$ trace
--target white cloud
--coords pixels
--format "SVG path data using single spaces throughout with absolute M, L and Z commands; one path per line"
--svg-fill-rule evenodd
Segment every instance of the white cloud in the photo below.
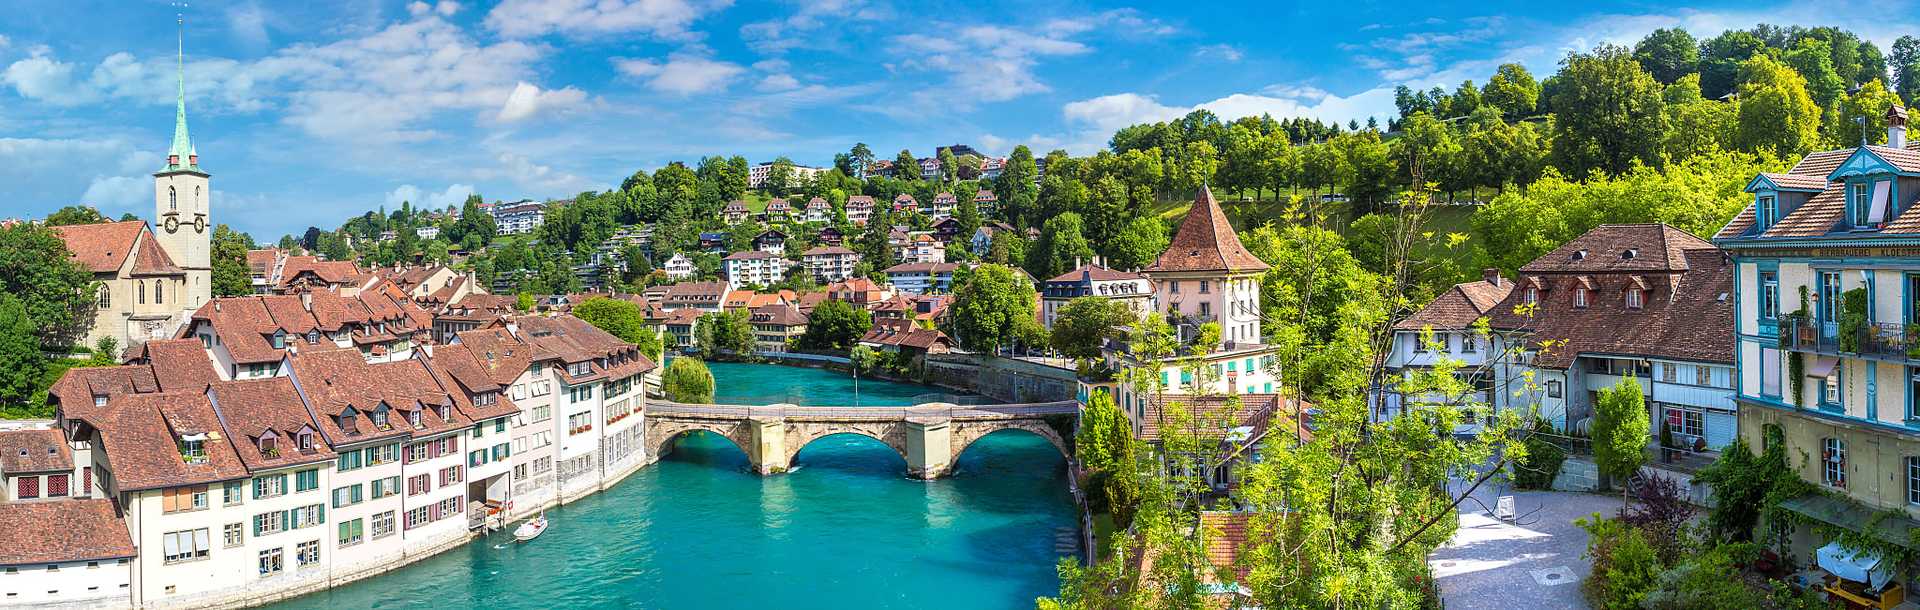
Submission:
M 522 81 L 516 85 L 501 108 L 496 118 L 502 122 L 515 122 L 529 117 L 543 110 L 559 109 L 577 105 L 585 100 L 585 93 L 577 88 L 569 87 L 558 90 L 542 91 L 539 87 Z
M 524 187 L 549 193 L 570 195 L 592 187 L 594 182 L 580 176 L 547 165 L 536 163 L 526 156 L 510 152 L 500 152 L 494 157 L 499 166 L 479 173 L 490 178 L 507 180 Z
M 623 74 L 644 80 L 649 89 L 659 92 L 683 95 L 710 93 L 721 90 L 746 71 L 742 66 L 715 59 L 704 53 L 691 50 L 681 50 L 670 54 L 666 62 L 644 59 L 618 58 L 613 60 L 615 67 Z
M 255 1 L 236 6 L 226 14 L 227 24 L 235 38 L 245 45 L 255 48 L 265 47 L 270 41 L 267 29 L 267 14 Z
M 1035 73 L 1035 68 L 1045 59 L 1086 54 L 1093 48 L 1075 37 L 1098 32 L 1112 32 L 1115 36 L 1132 38 L 1165 36 L 1176 30 L 1158 21 L 1143 18 L 1135 11 L 1123 9 L 1070 18 L 1056 18 L 1035 26 L 969 25 L 938 24 L 927 33 L 914 32 L 895 36 L 889 39 L 896 52 L 910 58 L 901 64 L 889 64 L 889 69 L 918 69 L 947 73 L 951 82 L 946 89 L 965 91 L 967 100 L 1002 101 L 1051 90 Z M 923 102 L 932 101 L 920 94 Z
M 453 0 L 442 0 L 435 5 L 435 12 L 444 17 L 450 17 L 458 13 L 462 7 L 460 3 Z
M 413 184 L 404 184 L 387 193 L 383 201 L 388 208 L 397 208 L 404 202 L 409 202 L 416 208 L 443 208 L 450 205 L 457 205 L 465 201 L 468 196 L 476 191 L 472 184 L 452 184 L 439 192 L 424 192 Z
M 1088 128 L 1095 131 L 1111 133 L 1123 127 L 1136 124 L 1166 121 L 1184 115 L 1190 109 L 1163 105 L 1152 96 L 1135 93 L 1121 93 L 1072 102 L 1063 106 L 1063 115 L 1070 125 Z
M 637 32 L 665 39 L 679 40 L 693 38 L 689 28 L 698 18 L 727 6 L 731 0 L 698 1 L 694 0 L 506 0 L 492 9 L 484 20 L 487 27 L 507 37 L 530 37 L 556 33 L 572 36 L 593 36 Z
M 886 5 L 862 0 L 803 0 L 796 3 L 795 11 L 787 17 L 745 24 L 739 29 L 740 36 L 749 46 L 760 53 L 777 54 L 796 48 L 822 46 L 834 39 L 834 33 L 847 30 L 849 25 L 892 18 L 894 13 Z M 830 24 L 836 27 L 829 29 L 823 27 Z
M 775 73 L 767 76 L 755 87 L 762 91 L 774 92 L 791 90 L 800 87 L 799 81 L 794 77 L 788 74 L 780 73 Z
M 69 63 L 61 62 L 47 54 L 44 49 L 38 49 L 29 57 L 13 62 L 4 71 L 0 71 L 0 80 L 13 87 L 17 93 L 23 97 L 61 106 L 68 106 L 88 103 L 98 98 L 92 91 L 77 85 L 74 78 L 75 66 Z
M 1229 63 L 1241 61 L 1244 57 L 1244 52 L 1231 44 L 1216 44 L 1202 46 L 1194 50 L 1194 57 L 1202 59 L 1218 59 Z
M 142 176 L 102 176 L 93 178 L 82 195 L 79 202 L 95 206 L 105 214 L 111 211 L 131 212 L 145 217 L 149 211 L 146 206 L 152 205 L 154 201 L 154 183 L 152 177 Z

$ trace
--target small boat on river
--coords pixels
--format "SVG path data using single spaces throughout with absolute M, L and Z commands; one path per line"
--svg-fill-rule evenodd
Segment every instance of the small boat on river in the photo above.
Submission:
M 514 530 L 513 534 L 517 542 L 526 542 L 538 537 L 548 528 L 548 522 L 543 514 L 524 523 Z

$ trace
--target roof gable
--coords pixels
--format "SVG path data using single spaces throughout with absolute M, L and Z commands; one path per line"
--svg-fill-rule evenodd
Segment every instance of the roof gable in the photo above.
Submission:
M 1904 167 L 1889 159 L 1894 158 L 1910 161 L 1920 161 L 1920 159 L 1904 159 L 1902 155 L 1893 154 L 1897 149 L 1869 146 L 1862 146 L 1857 148 L 1826 176 L 1827 181 L 1839 181 L 1852 177 L 1880 174 L 1916 175 L 1914 171 L 1920 167 Z
M 1244 248 L 1208 187 L 1203 185 L 1187 215 L 1167 248 L 1146 271 L 1178 272 L 1187 271 L 1264 271 L 1270 267 Z

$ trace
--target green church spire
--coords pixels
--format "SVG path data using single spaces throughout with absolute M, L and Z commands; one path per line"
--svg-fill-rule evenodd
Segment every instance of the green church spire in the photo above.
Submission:
M 184 46 L 183 39 L 184 21 L 181 17 L 177 22 L 180 32 L 177 41 L 177 79 L 176 122 L 172 141 L 168 156 L 168 170 L 189 169 L 197 169 L 194 147 L 190 138 L 186 118 L 184 80 Z

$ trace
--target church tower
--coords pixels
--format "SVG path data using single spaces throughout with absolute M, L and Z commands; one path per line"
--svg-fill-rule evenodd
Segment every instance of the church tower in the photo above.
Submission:
M 181 37 L 177 51 L 178 91 L 174 132 L 164 168 L 154 174 L 156 190 L 155 234 L 159 243 L 176 264 L 186 271 L 183 305 L 190 312 L 211 299 L 210 237 L 212 230 L 210 215 L 210 175 L 199 167 L 197 152 L 188 132 L 184 99 L 184 66 L 183 39 L 184 19 L 179 22 Z

